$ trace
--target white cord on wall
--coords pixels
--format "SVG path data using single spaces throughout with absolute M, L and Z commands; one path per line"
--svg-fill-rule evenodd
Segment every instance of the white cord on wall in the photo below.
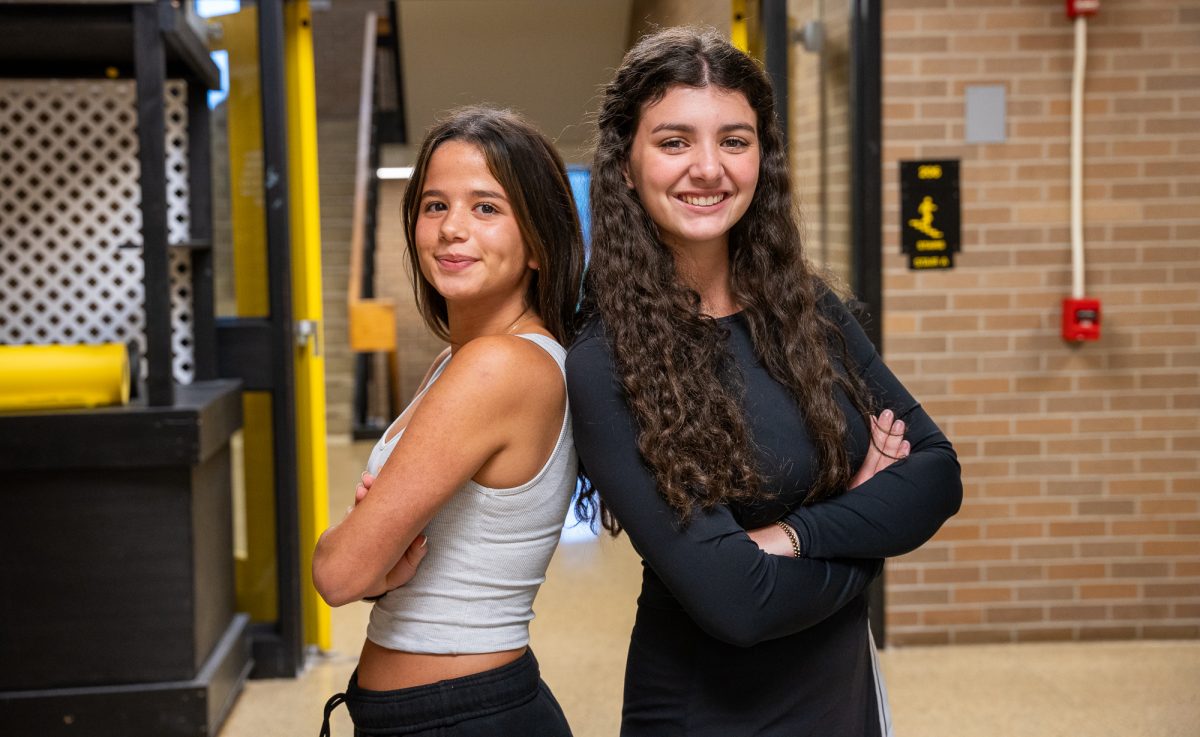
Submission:
M 1074 19 L 1075 33 L 1075 51 L 1072 90 L 1071 161 L 1071 177 L 1070 204 L 1072 255 L 1072 297 L 1078 299 L 1085 296 L 1084 283 L 1083 190 L 1083 100 L 1087 50 L 1087 18 L 1082 15 Z

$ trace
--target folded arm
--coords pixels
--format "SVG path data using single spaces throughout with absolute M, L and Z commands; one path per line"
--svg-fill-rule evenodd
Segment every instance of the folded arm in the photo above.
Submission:
M 568 356 L 568 387 L 576 446 L 581 461 L 605 503 L 626 530 L 635 548 L 698 625 L 715 638 L 743 647 L 803 630 L 824 620 L 861 593 L 877 574 L 881 565 L 877 560 L 833 561 L 779 557 L 762 552 L 725 506 L 694 514 L 685 527 L 679 523 L 677 514 L 660 495 L 653 476 L 638 453 L 636 425 L 615 376 L 607 350 L 598 339 L 592 338 L 575 345 Z
M 830 294 L 821 305 L 843 330 L 852 362 L 857 366 L 879 409 L 891 409 L 905 424 L 905 438 L 909 444 L 908 457 L 885 468 L 854 489 L 834 499 L 795 509 L 782 519 L 797 532 L 804 556 L 815 558 L 868 558 L 891 557 L 912 551 L 931 538 L 948 518 L 957 512 L 961 504 L 962 492 L 959 463 L 948 439 L 884 363 L 854 317 Z
M 370 487 L 370 493 L 362 497 L 340 523 L 325 531 L 318 542 L 313 561 L 313 580 L 318 591 L 329 604 L 337 606 L 394 588 L 404 581 L 388 580 L 404 570 L 398 563 L 441 506 L 490 460 L 512 443 L 515 428 L 530 411 L 530 398 L 548 394 L 536 383 L 544 377 L 537 366 L 529 366 L 529 348 L 505 338 L 483 338 L 464 345 L 417 406 L 393 452 Z M 561 403 L 561 394 L 551 400 Z

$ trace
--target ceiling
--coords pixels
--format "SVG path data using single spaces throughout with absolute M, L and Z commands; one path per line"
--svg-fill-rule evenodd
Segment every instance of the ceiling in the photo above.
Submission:
M 587 148 L 594 131 L 589 119 L 598 107 L 600 86 L 607 82 L 624 53 L 629 32 L 632 0 L 399 0 L 408 127 L 411 139 L 418 140 L 439 114 L 455 106 L 483 102 L 516 108 L 555 141 L 568 163 L 588 161 Z M 389 163 L 402 163 L 405 151 L 391 151 Z

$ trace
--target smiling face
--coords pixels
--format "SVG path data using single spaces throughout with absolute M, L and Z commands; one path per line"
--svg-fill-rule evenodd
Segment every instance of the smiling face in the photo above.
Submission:
M 421 271 L 424 277 L 450 305 L 474 301 L 500 308 L 512 299 L 523 300 L 536 264 L 525 246 L 516 217 L 504 189 L 491 173 L 483 153 L 476 145 L 451 139 L 439 146 L 430 157 L 422 186 L 414 233 Z
M 744 94 L 710 85 L 703 87 L 676 86 L 669 88 L 661 100 L 644 106 L 630 149 L 626 181 L 636 192 L 647 213 L 656 224 L 666 244 L 674 249 L 727 248 L 729 231 L 746 212 L 754 195 L 759 173 L 760 153 L 756 117 Z

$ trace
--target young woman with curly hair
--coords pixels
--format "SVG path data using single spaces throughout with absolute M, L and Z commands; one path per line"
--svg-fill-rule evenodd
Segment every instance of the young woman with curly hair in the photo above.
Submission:
M 580 462 L 590 486 L 579 502 L 585 513 L 599 513 L 609 530 L 625 529 L 644 562 L 644 579 L 628 656 L 622 736 L 888 735 L 891 727 L 867 619 L 866 587 L 879 574 L 883 558 L 912 550 L 928 539 L 961 504 L 960 470 L 950 443 L 879 358 L 856 321 L 804 258 L 790 190 L 787 158 L 768 80 L 758 64 L 713 33 L 672 28 L 644 38 L 629 52 L 603 96 L 591 192 L 593 240 L 584 307 L 588 320 L 567 356 L 568 389 Z
M 528 645 L 532 603 L 556 546 L 578 474 L 565 392 L 564 345 L 571 340 L 583 266 L 581 230 L 563 163 L 549 142 L 529 124 L 511 112 L 476 106 L 458 111 L 431 130 L 420 149 L 402 208 L 416 302 L 430 330 L 451 345 L 433 364 L 418 394 L 374 448 L 354 505 L 345 518 L 323 534 L 314 553 L 313 580 L 320 594 L 334 607 L 364 598 L 376 599 L 358 667 L 346 691 L 326 704 L 325 735 L 330 711 L 344 699 L 359 734 L 455 737 L 569 737 L 570 731 L 561 709 L 542 681 Z

